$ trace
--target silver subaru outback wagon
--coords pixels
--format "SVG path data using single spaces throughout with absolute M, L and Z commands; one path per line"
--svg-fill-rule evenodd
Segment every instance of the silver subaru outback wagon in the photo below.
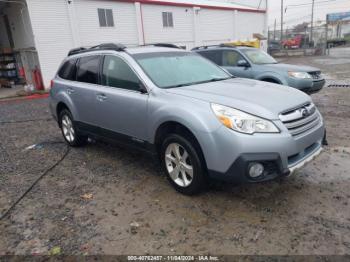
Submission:
M 322 142 L 325 132 L 323 119 L 310 97 L 304 93 L 292 88 L 271 83 L 233 77 L 215 64 L 195 53 L 182 50 L 171 45 L 160 44 L 144 47 L 127 48 L 119 44 L 104 44 L 91 48 L 81 48 L 72 50 L 64 61 L 53 81 L 50 98 L 50 107 L 67 143 L 72 146 L 83 146 L 89 137 L 111 140 L 158 155 L 168 179 L 177 191 L 190 195 L 200 192 L 205 186 L 210 178 L 234 182 L 261 182 L 289 175 L 319 154 L 322 149 Z

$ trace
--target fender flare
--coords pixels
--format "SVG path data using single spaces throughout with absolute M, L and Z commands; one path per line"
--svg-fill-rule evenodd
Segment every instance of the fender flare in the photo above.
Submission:
M 256 80 L 265 81 L 262 79 L 271 79 L 277 82 L 282 85 L 288 85 L 287 81 L 286 81 L 279 75 L 275 73 L 271 72 L 266 72 L 256 77 Z
M 61 93 L 57 95 L 56 100 L 57 98 L 57 103 L 55 107 L 56 113 L 57 111 L 57 106 L 61 103 L 65 104 L 65 105 L 71 113 L 75 121 L 79 119 L 79 116 L 78 111 L 72 100 L 68 95 L 68 94 L 61 92 Z

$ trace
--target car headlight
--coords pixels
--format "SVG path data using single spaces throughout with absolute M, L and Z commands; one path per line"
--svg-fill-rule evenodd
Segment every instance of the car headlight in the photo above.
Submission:
M 311 75 L 309 73 L 305 72 L 295 72 L 289 71 L 288 74 L 290 77 L 301 79 L 312 79 Z
M 280 133 L 279 129 L 275 125 L 275 124 L 268 120 L 263 119 L 238 110 L 236 109 L 221 105 L 215 104 L 211 104 L 211 108 L 220 122 L 227 127 L 233 130 L 243 133 L 247 134 L 262 133 Z

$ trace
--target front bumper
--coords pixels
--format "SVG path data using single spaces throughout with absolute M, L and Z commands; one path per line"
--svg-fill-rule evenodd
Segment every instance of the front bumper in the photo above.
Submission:
M 216 135 L 216 146 L 211 146 L 209 155 L 205 152 L 209 176 L 212 178 L 225 181 L 239 183 L 253 183 L 271 180 L 284 176 L 288 176 L 300 168 L 320 154 L 325 133 L 323 122 L 312 130 L 298 137 L 291 136 L 287 130 L 283 128 L 283 124 L 279 125 L 276 123 L 282 132 L 279 134 L 268 134 L 264 135 L 260 134 L 251 136 L 240 134 L 226 128 L 220 129 Z M 249 176 L 249 166 L 253 163 L 259 163 L 263 165 L 265 170 L 262 176 L 254 179 Z M 218 153 L 215 148 L 220 148 Z
M 308 79 L 291 79 L 293 78 L 289 79 L 289 86 L 293 87 L 307 93 L 314 93 L 320 91 L 324 86 L 326 81 L 325 80 L 325 79 L 314 80 Z
M 284 169 L 281 159 L 280 155 L 277 153 L 251 154 L 244 154 L 239 157 L 232 165 L 227 172 L 223 173 L 217 172 L 209 169 L 209 176 L 214 179 L 219 180 L 230 182 L 239 183 L 255 183 L 269 181 L 275 179 L 279 177 L 283 177 L 291 175 L 301 168 L 305 166 L 309 162 L 316 158 L 322 151 L 322 147 L 320 144 L 317 148 L 307 155 L 302 159 L 295 164 L 291 165 Z M 252 178 L 248 175 L 249 173 L 249 168 L 252 163 L 259 163 L 263 165 L 265 170 L 262 176 L 256 178 Z

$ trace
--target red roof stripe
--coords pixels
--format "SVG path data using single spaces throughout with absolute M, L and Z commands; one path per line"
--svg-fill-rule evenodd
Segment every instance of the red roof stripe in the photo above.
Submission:
M 138 2 L 142 4 L 157 5 L 171 6 L 188 7 L 199 7 L 208 9 L 227 10 L 235 10 L 245 12 L 262 13 L 266 13 L 266 10 L 249 9 L 237 7 L 236 7 L 216 6 L 199 4 L 187 3 L 173 2 L 161 1 L 139 0 L 119 0 L 117 1 L 124 2 L 134 2 L 132 3 Z

